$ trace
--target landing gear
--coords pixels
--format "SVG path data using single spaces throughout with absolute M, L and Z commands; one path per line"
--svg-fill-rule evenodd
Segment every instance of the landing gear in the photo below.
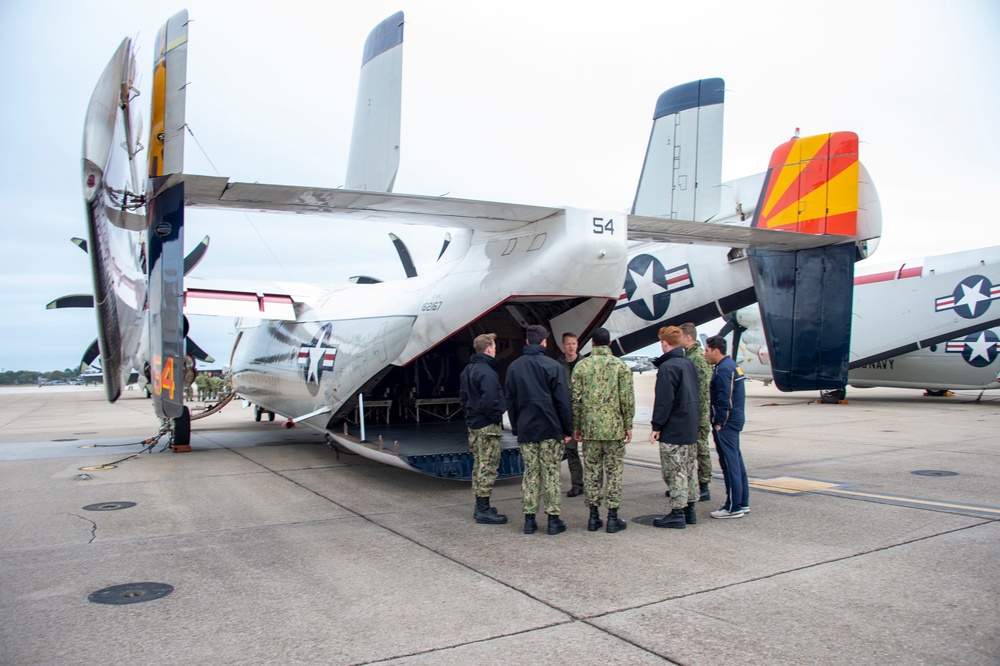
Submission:
M 173 437 L 171 445 L 171 449 L 175 452 L 189 452 L 191 439 L 191 419 L 188 407 L 184 405 L 182 415 L 173 420 Z
M 267 414 L 269 421 L 273 422 L 275 419 L 275 413 L 271 411 L 263 409 L 259 406 L 254 406 L 254 420 L 257 422 L 261 422 L 263 414 Z
M 945 389 L 935 390 L 929 389 L 925 389 L 925 395 L 932 397 L 943 397 L 952 395 L 951 392 Z
M 833 389 L 835 390 L 821 391 L 821 402 L 824 404 L 838 404 L 846 399 L 846 389 Z

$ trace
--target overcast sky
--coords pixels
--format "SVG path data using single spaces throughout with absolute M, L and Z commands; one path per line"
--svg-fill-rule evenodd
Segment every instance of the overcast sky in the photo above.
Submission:
M 861 154 L 880 195 L 884 224 L 882 242 L 872 261 L 882 263 L 1000 243 L 995 195 L 1000 151 L 1000 5 L 994 1 L 688 2 L 404 2 L 190 1 L 187 119 L 198 143 L 187 137 L 185 171 L 247 181 L 336 187 L 343 184 L 362 47 L 370 28 L 399 9 L 406 13 L 401 164 L 395 192 L 541 204 L 628 209 L 632 201 L 658 94 L 679 83 L 718 75 L 726 81 L 724 180 L 764 171 L 772 149 L 801 127 L 803 134 L 852 129 L 861 136 Z M 48 370 L 76 365 L 96 333 L 92 310 L 44 310 L 56 296 L 91 292 L 88 258 L 68 240 L 87 236 L 80 184 L 80 147 L 85 110 L 97 78 L 124 36 L 135 37 L 147 119 L 153 43 L 159 25 L 184 6 L 131 0 L 70 3 L 47 0 L 4 0 L 0 5 L 0 50 L 4 99 L 0 112 L 0 201 L 4 209 L 0 248 L 0 370 Z M 407 241 L 419 269 L 436 258 L 441 232 L 392 227 L 350 228 L 333 222 L 192 210 L 185 229 L 188 248 L 208 233 L 213 241 L 195 276 L 338 282 L 361 272 L 392 280 L 404 276 L 386 234 L 394 230 Z M 229 358 L 231 321 L 192 320 L 192 337 L 217 358 Z

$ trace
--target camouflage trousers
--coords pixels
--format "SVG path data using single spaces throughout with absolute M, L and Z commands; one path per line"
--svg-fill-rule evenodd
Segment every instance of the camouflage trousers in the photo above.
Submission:
M 500 459 L 502 426 L 498 424 L 491 424 L 479 429 L 468 429 L 469 446 L 474 458 L 472 473 L 472 489 L 476 497 L 490 497 L 494 483 L 497 477 Z
M 671 509 L 686 507 L 688 503 L 698 501 L 699 496 L 697 476 L 694 469 L 697 456 L 697 444 L 682 445 L 666 443 L 661 441 L 659 445 L 663 475 L 671 490 L 669 501 L 669 505 Z
M 539 494 L 541 493 L 546 514 L 559 515 L 561 510 L 560 468 L 565 448 L 562 440 L 544 440 L 540 442 L 521 443 L 520 448 L 523 460 L 524 470 L 521 489 L 523 510 L 524 514 L 536 514 L 539 504 Z
M 585 500 L 588 507 L 597 507 L 601 506 L 602 472 L 606 473 L 605 502 L 607 509 L 616 509 L 621 506 L 622 476 L 624 462 L 625 444 L 623 440 L 584 440 L 584 478 Z
M 699 484 L 709 484 L 712 479 L 712 464 L 709 446 L 709 435 L 712 428 L 707 420 L 699 425 L 697 448 L 697 475 Z

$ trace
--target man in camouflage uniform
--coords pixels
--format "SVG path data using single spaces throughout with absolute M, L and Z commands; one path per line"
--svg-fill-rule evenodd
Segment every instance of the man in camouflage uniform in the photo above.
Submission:
M 602 471 L 606 473 L 605 503 L 608 509 L 607 532 L 613 533 L 626 529 L 627 523 L 617 517 L 621 501 L 621 484 L 624 461 L 625 445 L 631 441 L 635 404 L 634 389 L 632 373 L 625 363 L 612 355 L 609 347 L 610 335 L 606 328 L 596 328 L 592 337 L 593 353 L 576 365 L 572 379 L 573 426 L 575 440 L 583 443 L 585 464 L 584 483 L 586 505 L 590 507 L 589 531 L 596 531 L 603 525 L 599 515 Z
M 566 530 L 566 524 L 561 518 L 560 468 L 565 446 L 572 436 L 572 406 L 565 372 L 559 363 L 546 354 L 548 331 L 543 325 L 529 325 L 526 331 L 526 345 L 523 355 L 509 366 L 506 377 L 506 399 L 512 430 L 517 437 L 523 458 L 522 501 L 525 516 L 524 533 L 531 534 L 537 530 L 536 513 L 539 501 L 538 496 L 544 484 L 544 505 L 548 518 L 548 534 L 555 535 Z
M 478 335 L 473 342 L 474 354 L 460 376 L 460 389 L 459 396 L 468 429 L 469 446 L 473 456 L 472 487 L 476 500 L 474 519 L 479 524 L 507 524 L 507 517 L 497 513 L 496 509 L 490 506 L 490 498 L 499 467 L 501 450 L 502 416 L 506 408 L 502 389 L 496 370 L 496 352 L 495 333 Z
M 712 373 L 705 359 L 704 354 L 698 341 L 696 327 L 692 322 L 679 325 L 682 332 L 682 344 L 685 349 L 685 357 L 694 364 L 698 377 L 700 402 L 701 408 L 698 432 L 697 451 L 697 469 L 700 495 L 698 501 L 707 501 L 711 499 L 709 485 L 712 479 L 712 466 L 708 440 L 711 429 L 709 413 L 710 400 L 709 389 Z

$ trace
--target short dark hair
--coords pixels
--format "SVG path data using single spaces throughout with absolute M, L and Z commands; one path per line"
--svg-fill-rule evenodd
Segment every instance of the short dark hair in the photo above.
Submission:
M 608 346 L 610 343 L 610 333 L 606 328 L 598 327 L 593 331 L 591 339 L 593 346 Z
M 710 348 L 718 351 L 725 355 L 726 355 L 728 346 L 727 341 L 724 337 L 718 335 L 707 338 L 705 342 L 706 348 Z
M 695 325 L 691 322 L 687 322 L 679 325 L 683 335 L 691 337 L 697 340 L 697 330 Z
M 526 339 L 529 344 L 539 344 L 548 338 L 549 332 L 544 326 L 538 325 L 529 325 L 526 330 Z

